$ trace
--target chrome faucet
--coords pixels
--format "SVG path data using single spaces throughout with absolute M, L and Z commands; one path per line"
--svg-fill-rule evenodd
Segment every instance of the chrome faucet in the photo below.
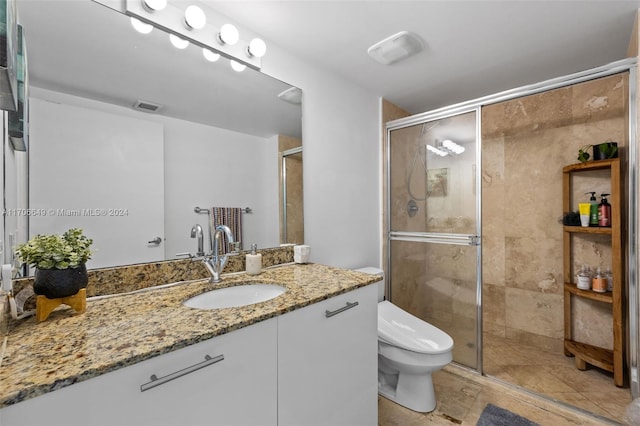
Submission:
M 225 253 L 224 255 L 220 255 L 220 242 L 223 231 L 226 236 L 230 245 L 234 246 L 235 245 L 233 233 L 229 227 L 225 225 L 218 225 L 212 234 L 213 246 L 212 254 L 203 257 L 203 263 L 212 276 L 210 283 L 217 283 L 221 281 L 220 275 L 228 259 L 229 253 Z
M 204 248 L 204 239 L 203 230 L 201 226 L 202 225 L 197 224 L 192 227 L 191 232 L 191 238 L 197 238 L 197 251 L 196 256 L 203 256 L 205 255 Z

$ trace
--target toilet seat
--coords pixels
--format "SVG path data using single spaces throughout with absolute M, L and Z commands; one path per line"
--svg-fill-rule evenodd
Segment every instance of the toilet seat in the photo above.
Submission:
M 453 339 L 446 333 L 434 326 L 416 317 L 394 305 L 388 301 L 378 302 L 378 335 L 380 340 L 393 345 L 410 351 L 427 354 L 440 354 L 451 350 L 453 346 Z

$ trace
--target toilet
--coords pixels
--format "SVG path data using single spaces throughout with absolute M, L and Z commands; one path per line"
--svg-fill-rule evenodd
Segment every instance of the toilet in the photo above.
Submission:
M 452 361 L 453 339 L 446 333 L 434 326 L 412 315 L 389 302 L 384 300 L 384 278 L 378 285 L 378 388 L 379 394 L 401 405 L 418 412 L 431 412 L 437 406 L 431 373 L 440 369 Z M 356 271 L 383 276 L 383 271 L 377 268 L 367 267 Z

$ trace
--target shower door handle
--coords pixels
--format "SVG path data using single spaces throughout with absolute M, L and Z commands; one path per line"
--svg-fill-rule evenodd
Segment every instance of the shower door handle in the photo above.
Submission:
M 392 240 L 415 242 L 433 243 L 458 245 L 479 246 L 481 243 L 481 235 L 465 234 L 431 233 L 419 232 L 405 232 L 393 231 L 389 233 L 389 238 Z

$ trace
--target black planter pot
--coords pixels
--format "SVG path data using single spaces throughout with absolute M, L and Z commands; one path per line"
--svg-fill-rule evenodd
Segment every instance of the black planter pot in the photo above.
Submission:
M 593 152 L 594 160 L 603 160 L 613 158 L 618 158 L 618 149 L 617 142 L 606 142 L 599 144 L 593 145 Z
M 36 268 L 33 287 L 34 291 L 37 295 L 43 295 L 50 299 L 61 298 L 71 296 L 77 293 L 81 288 L 85 288 L 88 283 L 88 278 L 86 266 L 84 264 L 76 268 L 60 269 L 38 269 Z

